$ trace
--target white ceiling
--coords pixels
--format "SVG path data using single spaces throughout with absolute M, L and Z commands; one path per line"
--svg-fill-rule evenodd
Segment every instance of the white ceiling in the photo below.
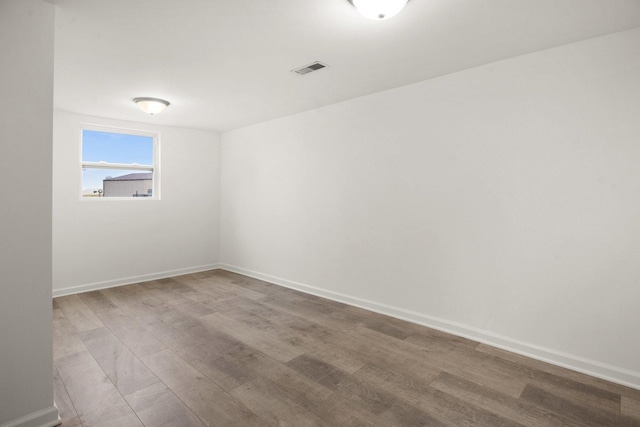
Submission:
M 232 129 L 332 104 L 345 100 L 547 48 L 640 26 L 640 0 L 411 0 L 398 16 L 384 21 L 370 21 L 360 16 L 347 0 L 57 0 L 55 55 L 55 109 L 105 117 L 219 131 Z M 146 116 L 130 100 L 140 95 L 168 99 L 173 104 L 161 116 Z M 331 67 L 301 77 L 289 71 L 317 60 Z

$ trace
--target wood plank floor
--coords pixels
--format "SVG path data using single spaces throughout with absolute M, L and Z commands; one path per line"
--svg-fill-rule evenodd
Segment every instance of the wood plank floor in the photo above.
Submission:
M 53 299 L 55 399 L 65 426 L 261 426 L 266 425 L 309 426 L 640 426 L 640 392 L 438 331 L 220 270 L 206 272 Z

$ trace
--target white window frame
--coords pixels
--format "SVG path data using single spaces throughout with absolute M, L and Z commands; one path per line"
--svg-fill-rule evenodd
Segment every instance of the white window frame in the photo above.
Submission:
M 119 201 L 126 200 L 160 200 L 160 132 L 151 131 L 91 124 L 81 124 L 80 129 L 80 139 L 79 150 L 80 154 L 79 183 L 79 194 L 80 200 L 86 201 L 105 200 Z M 102 162 L 84 162 L 82 150 L 83 142 L 83 132 L 84 130 L 150 137 L 153 138 L 153 165 L 141 165 L 136 163 L 130 164 Z M 152 172 L 152 197 L 83 197 L 83 177 L 82 173 L 85 168 L 96 169 L 114 169 L 148 171 Z

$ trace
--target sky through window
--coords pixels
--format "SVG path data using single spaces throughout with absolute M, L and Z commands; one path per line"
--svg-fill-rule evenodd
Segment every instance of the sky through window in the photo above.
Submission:
M 148 136 L 90 130 L 85 129 L 82 133 L 82 162 L 101 162 L 126 164 L 153 165 L 153 153 L 154 137 Z M 133 173 L 129 170 L 101 169 L 83 168 L 83 192 L 102 189 L 103 179 L 110 177 L 115 177 Z

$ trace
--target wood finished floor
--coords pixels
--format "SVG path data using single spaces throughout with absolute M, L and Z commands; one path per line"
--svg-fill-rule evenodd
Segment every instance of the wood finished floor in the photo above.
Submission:
M 640 426 L 640 391 L 580 374 L 428 328 L 220 270 L 206 272 L 58 298 L 53 301 L 55 399 L 65 426 L 261 426 L 265 425 L 304 426 Z

